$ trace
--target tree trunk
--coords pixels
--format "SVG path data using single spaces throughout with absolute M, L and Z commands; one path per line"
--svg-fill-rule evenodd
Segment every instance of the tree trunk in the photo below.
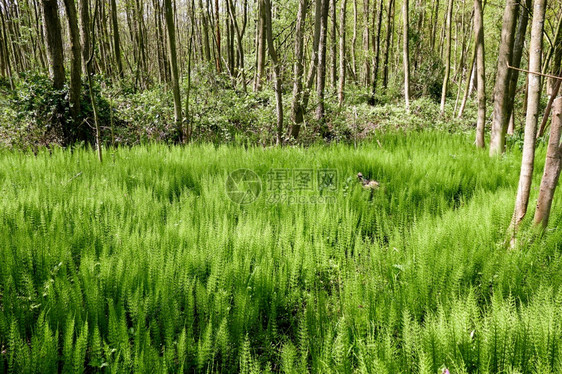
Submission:
M 277 145 L 282 145 L 283 120 L 282 86 L 282 79 L 280 71 L 280 66 L 275 48 L 274 47 L 272 25 L 271 0 L 264 0 L 265 8 L 266 35 L 269 54 L 273 64 L 275 80 L 276 109 L 277 115 L 277 134 L 276 139 Z
M 171 0 L 164 0 L 165 16 L 168 38 L 168 53 L 170 62 L 172 82 L 172 87 L 174 102 L 174 125 L 175 125 L 177 141 L 182 142 L 184 136 L 182 126 L 182 113 L 180 92 L 179 85 L 179 77 L 177 61 L 176 40 L 174 18 Z
M 514 229 L 515 231 L 526 214 L 533 174 L 535 147 L 535 142 L 540 100 L 540 76 L 536 74 L 530 74 L 529 77 L 527 112 L 521 170 L 513 220 Z M 533 16 L 529 57 L 529 70 L 532 72 L 539 72 L 541 68 L 542 45 L 546 0 L 535 0 L 533 10 Z
M 117 66 L 117 70 L 118 76 L 122 79 L 124 75 L 123 72 L 123 67 L 121 57 L 120 35 L 118 23 L 117 12 L 116 0 L 111 0 L 111 18 L 113 33 L 113 42 L 115 59 Z
M 339 68 L 339 77 L 338 98 L 338 102 L 340 107 L 343 105 L 344 97 L 346 70 L 346 60 L 345 56 L 346 44 L 346 35 L 345 31 L 346 25 L 346 12 L 347 0 L 342 0 L 340 12 L 340 34 L 339 57 L 340 61 Z
M 199 0 L 199 7 L 201 11 L 201 16 L 203 36 L 202 38 L 203 46 L 203 51 L 205 59 L 208 62 L 212 61 L 211 60 L 210 46 L 209 39 L 209 30 L 207 13 L 207 9 L 204 8 L 202 0 Z
M 81 55 L 80 36 L 76 8 L 74 0 L 64 0 L 69 29 L 70 39 L 71 59 L 70 68 L 71 66 L 69 96 L 70 108 L 70 113 L 75 125 L 78 125 L 78 117 L 80 110 L 81 73 L 82 66 Z
M 261 91 L 261 81 L 264 74 L 266 43 L 265 16 L 265 7 L 264 0 L 258 0 L 258 16 L 259 14 L 256 38 L 256 72 L 254 82 L 254 91 Z
M 388 10 L 387 15 L 387 21 L 386 26 L 387 28 L 386 33 L 385 48 L 384 61 L 383 82 L 383 86 L 385 93 L 389 85 L 388 84 L 389 60 L 390 51 L 391 47 L 391 38 L 393 30 L 391 20 L 392 22 L 394 0 L 389 0 Z
M 332 32 L 331 55 L 331 87 L 335 92 L 337 77 L 337 25 L 336 12 L 337 0 L 331 0 L 331 8 L 332 28 Z
M 483 18 L 482 5 L 481 0 L 474 0 L 474 29 L 476 48 L 476 68 L 477 84 L 478 106 L 477 128 L 476 141 L 476 146 L 483 149 L 485 146 L 485 141 L 484 137 L 486 117 L 486 101 L 485 78 L 485 58 L 484 39 Z
M 404 0 L 403 7 L 403 54 L 404 76 L 404 86 L 405 102 L 406 108 L 409 112 L 410 104 L 410 72 L 409 49 L 409 36 L 408 38 L 409 30 L 409 0 Z
M 216 41 L 215 39 L 216 45 L 216 53 L 215 57 L 216 67 L 217 73 L 221 73 L 221 68 L 222 64 L 221 59 L 221 42 L 220 21 L 219 4 L 219 0 L 215 0 L 215 23 Z
M 532 5 L 532 0 L 524 0 L 527 2 L 521 7 L 513 49 L 513 54 L 511 66 L 518 68 L 520 67 L 527 32 L 529 10 Z M 511 70 L 510 77 L 508 99 L 507 103 L 506 116 L 510 119 L 508 131 L 509 134 L 509 127 L 513 132 L 514 124 L 514 120 L 513 111 L 517 85 L 519 74 L 518 70 Z
M 83 73 L 88 75 L 87 62 L 90 56 L 90 4 L 89 0 L 80 0 L 79 4 L 80 6 L 80 21 L 81 35 L 82 57 Z
M 375 55 L 374 62 L 373 75 L 372 88 L 371 105 L 375 105 L 378 75 L 380 60 L 380 38 L 382 21 L 382 17 L 384 6 L 384 0 L 381 0 L 379 8 L 377 17 L 378 21 L 377 25 L 376 38 Z
M 432 51 L 434 51 L 437 32 L 438 23 L 437 21 L 439 18 L 439 0 L 435 0 L 435 5 L 433 9 L 432 8 L 431 23 L 432 27 L 431 31 L 430 40 L 430 46 Z
M 443 114 L 445 109 L 446 98 L 448 87 L 449 80 L 450 76 L 451 58 L 452 32 L 451 34 L 452 18 L 453 0 L 449 0 L 447 17 L 446 20 L 446 30 L 447 34 L 446 36 L 447 40 L 445 62 L 445 74 L 443 82 L 442 91 L 440 110 L 441 114 Z
M 543 228 L 547 227 L 554 194 L 558 183 L 561 167 L 562 149 L 560 143 L 562 123 L 562 96 L 554 101 L 553 117 L 543 176 L 541 182 L 534 219 L 535 225 L 541 225 Z
M 494 110 L 491 133 L 490 148 L 490 155 L 492 156 L 505 152 L 505 137 L 509 118 L 507 112 L 509 98 L 508 94 L 511 74 L 511 69 L 508 68 L 508 64 L 511 64 L 513 55 L 514 34 L 518 8 L 519 7 L 518 0 L 507 0 L 503 17 L 503 23 L 502 27 L 495 86 L 494 91 Z
M 304 66 L 303 62 L 304 56 L 304 31 L 306 16 L 306 12 L 308 5 L 306 0 L 299 0 L 299 6 L 297 15 L 295 35 L 295 54 L 294 71 L 293 94 L 293 99 L 291 109 L 291 115 L 292 123 L 289 136 L 297 140 L 300 130 L 300 125 L 304 119 L 304 112 L 302 104 L 302 98 L 303 94 L 302 89 L 302 82 L 304 71 Z
M 63 88 L 65 79 L 62 38 L 61 33 L 61 26 L 59 18 L 59 12 L 58 5 L 56 0 L 42 0 L 43 15 L 45 32 L 46 37 L 49 66 L 50 75 L 53 80 L 53 87 L 59 91 Z
M 322 11 L 318 49 L 317 83 L 317 90 L 318 102 L 315 115 L 316 120 L 323 121 L 324 119 L 324 103 L 325 89 L 326 67 L 326 51 L 327 29 L 327 19 L 329 7 L 329 0 L 318 0 L 322 2 Z

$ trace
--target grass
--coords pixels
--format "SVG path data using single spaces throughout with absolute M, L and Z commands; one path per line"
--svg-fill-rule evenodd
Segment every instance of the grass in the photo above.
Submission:
M 193 145 L 185 148 L 154 145 L 108 150 L 101 166 L 91 150 L 41 152 L 37 156 L 18 152 L 0 153 L 0 372 L 241 372 L 436 373 L 446 367 L 453 373 L 539 373 L 562 372 L 562 231 L 554 229 L 562 222 L 562 203 L 556 199 L 550 226 L 545 235 L 535 235 L 526 221 L 519 240 L 521 248 L 510 252 L 502 246 L 513 207 L 521 153 L 515 149 L 496 159 L 474 149 L 468 137 L 432 132 L 379 135 L 376 140 L 353 147 L 342 145 L 304 148 L 248 148 L 229 146 Z M 337 169 L 338 190 L 308 193 L 330 195 L 332 199 L 323 204 L 292 204 L 268 201 L 268 183 L 255 203 L 241 206 L 228 200 L 224 187 L 229 172 L 243 167 L 253 170 L 265 180 L 269 169 L 288 168 Z M 379 181 L 382 187 L 371 196 L 354 179 L 358 171 Z M 542 170 L 544 147 L 537 154 L 537 170 Z

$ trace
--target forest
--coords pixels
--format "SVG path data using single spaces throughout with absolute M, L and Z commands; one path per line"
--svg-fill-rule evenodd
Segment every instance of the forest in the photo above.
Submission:
M 562 230 L 562 202 L 556 192 L 562 164 L 562 4 L 557 0 L 73 0 L 0 0 L 0 373 L 439 373 L 562 373 Z

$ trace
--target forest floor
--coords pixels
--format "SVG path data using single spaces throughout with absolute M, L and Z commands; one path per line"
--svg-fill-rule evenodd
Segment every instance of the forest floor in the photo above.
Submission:
M 474 372 L 562 372 L 562 231 L 555 228 L 562 222 L 562 200 L 555 200 L 549 229 L 539 235 L 525 220 L 514 251 L 504 246 L 516 192 L 521 152 L 513 145 L 503 157 L 493 158 L 473 147 L 471 137 L 438 131 L 380 134 L 356 145 L 267 148 L 197 144 L 185 147 L 154 145 L 107 149 L 101 165 L 92 150 L 40 150 L 38 154 L 0 151 L 0 372 L 47 372 L 103 369 L 115 372 L 306 372 L 437 373 L 447 368 L 451 373 Z M 358 171 L 381 184 L 377 191 L 364 190 L 356 177 Z M 545 146 L 539 145 L 536 170 L 543 170 Z M 535 181 L 531 203 L 533 207 L 537 192 Z

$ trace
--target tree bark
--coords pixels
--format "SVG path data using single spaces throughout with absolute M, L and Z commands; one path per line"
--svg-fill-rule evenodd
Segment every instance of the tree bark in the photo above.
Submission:
M 176 132 L 177 141 L 182 142 L 184 137 L 182 125 L 182 111 L 179 84 L 179 77 L 177 61 L 176 42 L 176 37 L 174 19 L 171 0 L 164 0 L 165 14 L 168 38 L 168 53 L 170 62 L 172 82 L 172 87 L 174 103 L 174 124 Z
M 71 60 L 70 65 L 71 69 L 70 74 L 69 103 L 70 101 L 70 113 L 75 125 L 77 125 L 80 108 L 81 75 L 82 63 L 81 57 L 80 34 L 78 26 L 78 21 L 75 3 L 74 0 L 64 0 L 69 29 L 70 38 Z
M 375 55 L 374 62 L 373 75 L 372 88 L 371 105 L 375 105 L 378 76 L 380 61 L 380 38 L 382 21 L 382 17 L 384 6 L 384 0 L 381 0 L 379 8 L 377 17 L 378 21 L 377 25 L 376 38 Z
M 541 77 L 536 74 L 529 74 L 529 90 L 527 110 L 524 141 L 521 170 L 513 220 L 514 229 L 515 231 L 526 214 L 533 174 L 535 150 L 535 144 L 540 98 L 540 83 Z M 542 39 L 543 35 L 546 0 L 535 0 L 533 10 L 533 16 L 529 57 L 529 70 L 532 72 L 537 72 L 541 70 L 542 47 Z
M 282 80 L 278 58 L 274 45 L 273 38 L 272 23 L 271 0 L 264 0 L 265 8 L 265 13 L 266 35 L 269 54 L 273 64 L 275 80 L 276 109 L 277 115 L 277 132 L 276 141 L 277 145 L 282 145 L 283 119 L 282 87 Z
M 326 68 L 326 51 L 327 29 L 327 19 L 329 7 L 329 0 L 318 0 L 322 2 L 322 11 L 318 49 L 317 83 L 317 90 L 318 102 L 315 115 L 316 120 L 323 121 L 325 108 L 324 107 L 325 88 Z
M 562 149 L 560 145 L 562 122 L 562 96 L 554 101 L 553 117 L 543 176 L 541 182 L 534 219 L 535 225 L 540 225 L 545 229 L 548 224 L 551 206 L 560 175 L 561 167 Z
M 446 98 L 448 87 L 449 80 L 450 76 L 451 58 L 452 32 L 451 34 L 452 18 L 453 0 L 449 0 L 448 10 L 447 14 L 446 23 L 446 30 L 447 34 L 446 36 L 447 40 L 445 62 L 445 74 L 443 82 L 442 91 L 440 110 L 441 114 L 443 114 L 445 109 Z
M 43 15 L 45 32 L 47 45 L 47 52 L 49 64 L 49 70 L 51 77 L 53 80 L 53 87 L 59 91 L 63 88 L 65 79 L 62 38 L 61 33 L 61 26 L 59 16 L 59 10 L 57 0 L 42 0 Z
M 88 74 L 87 64 L 90 54 L 90 4 L 89 0 L 80 0 L 80 20 L 81 36 L 82 56 L 83 74 Z
M 332 24 L 331 22 L 332 27 L 331 60 L 331 66 L 330 64 L 331 72 L 331 88 L 335 91 L 337 79 L 337 39 L 338 41 L 337 34 L 337 25 L 336 12 L 337 0 L 331 0 L 331 14 Z
M 532 0 L 524 0 L 527 2 L 521 7 L 513 49 L 513 56 L 511 66 L 518 68 L 520 67 L 526 37 L 529 13 L 528 12 L 532 4 Z M 506 115 L 510 120 L 507 133 L 509 133 L 509 128 L 511 128 L 511 134 L 513 134 L 514 120 L 513 111 L 517 85 L 519 74 L 518 70 L 511 70 L 510 77 L 508 99 L 507 104 Z
M 266 19 L 265 11 L 265 7 L 264 0 L 258 0 L 258 21 L 256 37 L 256 72 L 254 82 L 254 91 L 261 91 L 261 81 L 264 74 L 266 44 L 265 17 Z
M 507 112 L 509 98 L 508 94 L 511 74 L 511 70 L 508 67 L 512 60 L 513 54 L 514 34 L 518 8 L 519 7 L 518 0 L 507 0 L 503 17 L 503 23 L 502 27 L 495 86 L 494 91 L 494 107 L 490 145 L 490 156 L 501 154 L 505 151 L 505 137 L 509 119 Z
M 346 50 L 346 35 L 345 31 L 346 25 L 346 12 L 347 0 L 342 0 L 340 12 L 340 27 L 339 34 L 340 32 L 339 47 L 339 75 L 338 98 L 338 102 L 340 107 L 343 105 L 345 92 L 344 91 L 345 87 L 346 67 L 345 48 Z
M 387 29 L 386 31 L 385 50 L 384 59 L 383 82 L 383 86 L 385 93 L 388 87 L 389 58 L 391 46 L 391 37 L 393 32 L 392 25 L 391 20 L 392 22 L 394 0 L 389 0 L 388 10 L 387 15 L 387 21 L 386 25 Z
M 122 79 L 124 75 L 123 72 L 123 68 L 121 56 L 120 36 L 119 29 L 117 14 L 117 9 L 116 0 L 111 0 L 111 18 L 113 33 L 113 43 L 115 59 L 117 66 L 117 75 Z
M 297 139 L 300 131 L 300 125 L 304 119 L 304 112 L 302 104 L 302 98 L 303 94 L 302 89 L 302 82 L 304 71 L 304 66 L 303 62 L 304 56 L 304 31 L 306 16 L 306 12 L 308 5 L 306 0 L 299 0 L 299 6 L 297 15 L 295 35 L 295 55 L 294 70 L 293 93 L 293 98 L 291 108 L 291 116 L 292 122 L 289 134 L 290 137 Z
M 485 146 L 485 141 L 484 137 L 486 116 L 486 101 L 485 78 L 485 60 L 484 39 L 483 18 L 482 5 L 481 0 L 474 0 L 474 29 L 476 48 L 476 70 L 477 82 L 478 104 L 477 129 L 476 140 L 476 146 L 483 149 Z
M 409 50 L 409 36 L 408 38 L 409 30 L 409 0 L 404 0 L 403 7 L 403 54 L 404 76 L 404 83 L 405 105 L 407 110 L 409 111 L 410 105 L 410 73 Z

